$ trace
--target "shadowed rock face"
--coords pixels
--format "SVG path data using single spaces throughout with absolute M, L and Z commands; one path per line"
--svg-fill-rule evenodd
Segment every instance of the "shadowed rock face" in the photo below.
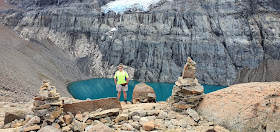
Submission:
M 38 41 L 48 40 L 76 58 L 81 71 L 89 75 L 96 77 L 112 77 L 116 67 L 121 62 L 125 65 L 129 66 L 128 70 L 129 74 L 134 74 L 133 78 L 142 81 L 174 82 L 182 73 L 182 69 L 189 55 L 197 64 L 197 72 L 196 76 L 201 83 L 207 84 L 228 85 L 236 83 L 240 72 L 245 67 L 253 68 L 257 66 L 265 60 L 280 60 L 280 55 L 278 50 L 280 47 L 280 41 L 279 37 L 280 31 L 280 22 L 279 18 L 280 6 L 279 1 L 275 0 L 246 0 L 238 1 L 228 0 L 224 1 L 212 0 L 205 1 L 189 0 L 178 0 L 171 2 L 162 2 L 157 6 L 148 12 L 127 12 L 121 16 L 111 12 L 107 14 L 102 13 L 100 7 L 110 1 L 86 0 L 79 1 L 75 0 L 51 0 L 45 1 L 23 0 L 21 1 L 9 0 L 9 2 L 17 4 L 25 9 L 19 22 L 12 28 L 25 38 Z M 118 30 L 111 30 L 114 28 Z

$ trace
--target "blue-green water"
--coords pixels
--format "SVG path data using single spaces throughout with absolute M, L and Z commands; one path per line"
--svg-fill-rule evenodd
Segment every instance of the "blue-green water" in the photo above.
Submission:
M 91 99 L 97 99 L 111 97 L 116 97 L 117 94 L 114 81 L 113 79 L 105 78 L 96 78 L 94 79 L 81 81 L 70 83 L 67 88 L 70 93 L 74 98 L 84 100 L 88 98 Z M 166 101 L 167 98 L 171 95 L 174 83 L 165 83 L 147 82 L 146 84 L 150 86 L 154 89 L 155 92 L 157 97 L 156 100 L 159 101 Z M 128 86 L 127 97 L 129 101 L 132 99 L 132 95 L 134 87 L 137 84 L 141 82 L 139 82 L 134 80 L 130 80 Z M 204 87 L 204 92 L 205 94 L 221 89 L 226 88 L 223 86 L 207 85 L 203 85 Z M 123 95 L 121 95 L 121 101 L 123 101 Z

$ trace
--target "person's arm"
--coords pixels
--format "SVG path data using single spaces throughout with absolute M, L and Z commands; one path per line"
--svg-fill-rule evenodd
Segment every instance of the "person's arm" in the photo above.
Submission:
M 114 81 L 116 86 L 117 85 L 117 81 L 116 77 L 117 71 L 114 76 Z
M 116 78 L 115 77 L 114 80 L 116 86 L 117 84 Z
M 129 81 L 129 77 L 127 71 L 126 73 L 126 77 L 127 85 Z

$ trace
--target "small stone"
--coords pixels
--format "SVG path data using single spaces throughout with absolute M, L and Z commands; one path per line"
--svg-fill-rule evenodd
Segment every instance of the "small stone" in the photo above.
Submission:
M 38 107 L 42 105 L 44 105 L 44 101 L 40 100 L 34 100 L 33 105 L 33 106 Z
M 118 123 L 118 122 L 128 120 L 128 114 L 120 114 L 115 118 L 115 122 Z
M 73 131 L 80 131 L 80 132 L 84 131 L 85 127 L 86 129 L 86 124 L 84 123 L 82 123 L 76 120 L 75 120 L 71 123 Z
M 147 112 L 147 116 L 155 116 L 159 115 L 159 112 L 156 110 L 151 110 Z
M 167 118 L 168 117 L 168 113 L 164 111 L 160 111 L 158 117 L 158 118 L 163 119 Z
M 57 123 L 61 124 L 65 123 L 63 117 L 64 116 L 60 116 L 59 118 L 58 116 L 58 122 Z
M 52 126 L 55 128 L 60 129 L 60 125 L 57 123 L 52 123 Z
M 137 122 L 141 120 L 139 119 L 142 117 L 138 116 L 132 116 L 133 121 L 136 121 L 134 122 L 138 121 Z
M 61 109 L 57 111 L 53 111 L 51 112 L 52 116 L 55 116 L 53 117 L 58 118 L 63 112 L 63 110 Z
M 143 110 L 139 109 L 141 110 L 137 110 L 130 113 L 131 115 L 132 116 L 138 115 L 137 116 L 143 117 L 147 116 L 147 111 Z
M 73 119 L 72 115 L 64 115 L 63 117 L 64 121 L 67 125 L 71 124 L 71 123 Z
M 80 121 L 83 122 L 83 114 L 76 114 L 75 118 Z
M 122 126 L 123 130 L 134 131 L 134 130 L 133 126 L 127 123 L 126 123 L 122 124 Z
M 47 120 L 47 121 L 52 122 L 54 122 L 56 118 L 53 116 L 49 116 Z
M 35 116 L 29 120 L 24 126 L 24 127 L 34 125 L 32 124 L 36 124 L 40 123 L 41 120 L 40 119 L 38 116 Z
M 143 129 L 146 131 L 150 131 L 154 130 L 155 126 L 154 122 L 152 121 L 148 121 L 143 124 Z
M 142 125 L 146 122 L 150 121 L 145 117 L 141 117 L 139 123 Z
M 134 129 L 140 130 L 140 123 L 138 122 L 132 122 L 131 125 Z
M 100 122 L 97 122 L 97 124 L 95 124 L 92 128 L 87 131 L 89 132 L 111 132 L 115 131 L 111 128 L 105 125 Z
M 62 132 L 68 132 L 72 129 L 71 128 L 70 126 L 64 126 L 66 127 L 62 127 Z
M 187 116 L 186 118 L 179 120 L 178 125 L 184 128 L 185 128 L 189 125 L 192 126 L 196 126 L 197 124 L 191 117 Z

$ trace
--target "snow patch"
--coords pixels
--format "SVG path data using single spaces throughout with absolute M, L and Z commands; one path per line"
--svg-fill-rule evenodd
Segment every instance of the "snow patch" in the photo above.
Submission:
M 102 12 L 107 13 L 111 11 L 115 12 L 117 14 L 122 14 L 126 11 L 131 10 L 135 10 L 148 11 L 150 7 L 150 6 L 155 5 L 153 6 L 158 5 L 156 4 L 162 0 L 117 0 L 115 1 L 110 2 L 105 5 L 101 7 Z M 168 1 L 174 1 L 172 0 L 165 0 Z

